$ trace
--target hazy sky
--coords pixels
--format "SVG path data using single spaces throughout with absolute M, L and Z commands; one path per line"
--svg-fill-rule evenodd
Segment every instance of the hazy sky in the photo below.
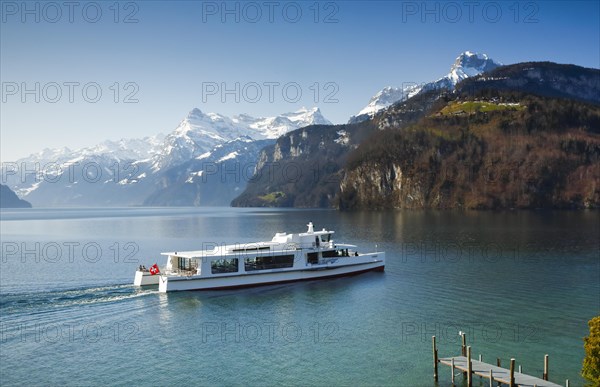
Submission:
M 317 105 L 333 123 L 343 123 L 367 104 L 371 96 L 383 87 L 430 81 L 445 75 L 459 53 L 468 50 L 483 53 L 504 64 L 543 60 L 600 68 L 600 9 L 597 1 L 475 1 L 320 2 L 276 1 L 238 2 L 204 1 L 146 1 L 0 2 L 1 153 L 1 161 L 12 161 L 46 148 L 91 146 L 104 140 L 147 136 L 172 131 L 192 108 L 229 115 L 245 113 L 255 116 L 268 116 Z

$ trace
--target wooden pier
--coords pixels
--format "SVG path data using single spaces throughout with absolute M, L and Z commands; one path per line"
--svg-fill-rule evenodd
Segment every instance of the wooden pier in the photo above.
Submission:
M 497 365 L 488 364 L 482 361 L 481 354 L 478 360 L 473 360 L 471 354 L 471 347 L 466 345 L 466 339 L 465 334 L 461 332 L 462 340 L 461 356 L 439 358 L 435 335 L 432 337 L 434 372 L 434 379 L 438 382 L 438 364 L 449 366 L 451 369 L 451 376 L 452 384 L 454 385 L 456 375 L 461 373 L 467 378 L 467 385 L 471 387 L 473 376 L 477 376 L 489 379 L 489 387 L 503 384 L 512 387 L 520 386 L 525 387 L 562 387 L 559 385 L 548 381 L 548 354 L 544 358 L 544 372 L 541 379 L 539 378 L 521 373 L 521 366 L 517 373 L 515 370 L 515 359 L 511 359 L 509 369 L 503 368 L 499 365 L 501 360 L 497 359 Z M 567 380 L 565 386 L 569 387 L 569 381 Z

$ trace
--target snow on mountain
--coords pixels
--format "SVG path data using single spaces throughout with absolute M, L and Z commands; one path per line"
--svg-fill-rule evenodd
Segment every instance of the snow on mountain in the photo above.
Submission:
M 234 139 L 242 134 L 240 128 L 233 123 L 231 119 L 216 113 L 209 113 L 205 114 L 199 109 L 195 108 L 181 121 L 177 128 L 166 136 L 163 142 L 161 151 L 152 159 L 152 168 L 154 172 L 158 171 L 163 168 L 171 167 L 180 164 L 197 156 L 209 150 L 217 144 L 225 142 Z
M 386 87 L 373 96 L 366 107 L 350 118 L 350 123 L 363 121 L 373 116 L 379 111 L 397 102 L 403 101 L 423 91 L 427 91 L 443 89 L 452 90 L 461 81 L 465 79 L 491 70 L 502 65 L 502 64 L 491 59 L 486 54 L 482 54 L 466 51 L 457 57 L 448 74 L 438 80 L 421 85 L 413 84 L 403 87 Z
M 251 163 L 263 145 L 289 131 L 313 124 L 331 124 L 322 115 L 318 108 L 307 109 L 303 108 L 295 112 L 282 114 L 278 116 L 255 118 L 246 114 L 229 117 L 215 113 L 204 113 L 198 109 L 193 109 L 171 133 L 138 139 L 107 140 L 94 146 L 73 150 L 67 148 L 47 149 L 14 162 L 2 169 L 2 181 L 37 205 L 46 206 L 69 205 L 140 205 L 148 195 L 165 188 L 165 176 L 182 173 L 188 168 L 200 165 L 204 162 L 220 164 Z M 205 197 L 210 188 L 205 184 L 200 190 Z M 193 202 L 199 204 L 206 203 L 202 198 Z M 236 183 L 237 189 L 243 189 L 242 185 Z M 227 191 L 223 187 L 222 196 Z
M 96 176 L 104 181 L 114 179 L 118 167 L 120 175 L 123 169 L 131 169 L 129 164 L 141 159 L 150 159 L 159 151 L 164 137 L 163 133 L 154 136 L 137 139 L 123 139 L 116 141 L 107 140 L 97 145 L 73 150 L 66 147 L 53 149 L 46 149 L 14 162 L 5 162 L 2 166 L 2 180 L 22 196 L 27 196 L 47 184 L 59 185 L 64 184 L 77 184 L 81 179 L 93 180 L 97 178 L 81 174 L 85 173 Z
M 481 74 L 481 73 L 490 71 L 502 65 L 502 64 L 491 59 L 485 54 L 474 53 L 469 51 L 466 51 L 458 57 L 453 65 L 449 74 L 444 77 L 450 80 L 454 87 L 459 82 L 467 78 Z
M 178 206 L 185 205 L 189 206 L 210 205 L 227 206 L 244 189 L 254 173 L 260 151 L 266 146 L 274 143 L 275 139 L 254 140 L 248 136 L 243 136 L 218 145 L 197 157 L 181 164 L 163 171 L 160 180 L 163 184 L 159 184 L 147 197 L 142 204 L 153 206 Z
M 331 125 L 332 123 L 323 116 L 319 108 L 315 107 L 311 109 L 307 109 L 303 107 L 303 108 L 295 112 L 289 113 L 285 113 L 275 117 L 259 118 L 249 125 L 251 128 L 261 132 L 266 139 L 275 139 L 292 130 L 311 125 Z
M 324 118 L 318 108 L 307 109 L 303 108 L 295 112 L 282 114 L 274 117 L 265 117 L 255 118 L 247 114 L 236 115 L 230 118 L 216 113 L 203 113 L 200 109 L 194 108 L 172 133 L 166 136 L 162 147 L 162 151 L 155 156 L 152 162 L 152 170 L 156 171 L 177 165 L 204 154 L 217 145 L 240 137 L 247 136 L 255 140 L 274 139 L 289 131 L 313 124 L 331 124 L 331 122 Z
M 15 162 L 17 164 L 21 164 L 26 163 L 32 165 L 38 163 L 43 170 L 44 165 L 69 164 L 79 161 L 91 156 L 104 157 L 108 157 L 117 160 L 133 160 L 146 159 L 151 157 L 158 152 L 165 136 L 162 133 L 154 136 L 137 139 L 123 139 L 116 141 L 107 140 L 99 144 L 74 150 L 66 147 L 51 149 L 47 148 L 39 152 L 30 155 Z
M 162 133 L 154 136 L 141 138 L 142 139 L 123 139 L 116 141 L 107 140 L 93 147 L 85 148 L 81 153 L 85 155 L 110 154 L 116 159 L 121 160 L 138 160 L 147 159 L 158 153 L 162 146 L 165 137 Z
M 361 110 L 356 116 L 352 116 L 349 122 L 353 122 L 353 118 L 363 116 L 372 116 L 377 112 L 387 107 L 396 102 L 405 100 L 417 94 L 421 90 L 421 86 L 414 84 L 412 84 L 403 88 L 390 86 L 386 87 L 373 96 L 366 107 Z
M 32 164 L 37 163 L 41 165 L 47 164 L 51 162 L 56 162 L 60 163 L 72 158 L 73 151 L 66 147 L 61 148 L 57 148 L 53 149 L 46 148 L 39 152 L 32 154 L 27 157 L 17 160 L 16 163 L 19 164 L 23 162 L 27 162 Z

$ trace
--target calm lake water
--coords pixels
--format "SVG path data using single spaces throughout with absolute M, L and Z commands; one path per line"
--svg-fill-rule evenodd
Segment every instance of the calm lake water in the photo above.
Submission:
M 550 380 L 562 384 L 569 378 L 572 386 L 584 384 L 579 375 L 584 354 L 582 338 L 588 333 L 587 320 L 600 313 L 599 212 L 342 212 L 337 211 L 210 208 L 131 208 L 123 209 L 50 209 L 2 210 L 1 217 L 2 258 L 0 269 L 0 385 L 368 385 L 435 386 L 432 375 L 431 335 L 437 335 L 440 357 L 460 354 L 459 330 L 465 331 L 474 355 L 494 363 L 498 356 L 506 366 L 512 356 L 526 373 L 542 376 L 544 354 L 550 355 Z M 165 262 L 159 252 L 196 249 L 205 244 L 241 243 L 270 239 L 275 232 L 303 232 L 310 220 L 319 228 L 335 229 L 336 240 L 357 244 L 361 250 L 386 250 L 386 271 L 338 279 L 314 281 L 230 291 L 212 291 L 159 294 L 156 289 L 139 289 L 131 286 L 136 266 Z M 439 386 L 451 386 L 449 367 L 441 367 Z M 475 377 L 475 386 L 488 384 Z

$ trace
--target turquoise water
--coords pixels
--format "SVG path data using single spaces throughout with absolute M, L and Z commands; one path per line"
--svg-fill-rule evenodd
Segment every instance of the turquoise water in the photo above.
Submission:
M 460 353 L 459 330 L 465 331 L 474 354 L 493 363 L 498 356 L 505 366 L 513 356 L 527 374 L 542 375 L 544 353 L 550 356 L 550 380 L 562 384 L 568 378 L 573 386 L 584 384 L 579 375 L 584 352 L 582 337 L 588 333 L 587 320 L 600 313 L 599 212 L 341 212 L 322 210 L 270 210 L 217 208 L 60 209 L 3 210 L 1 223 L 2 255 L 0 270 L 0 385 L 125 385 L 372 385 L 435 386 L 432 376 L 431 336 L 436 334 L 441 357 Z M 357 244 L 363 250 L 385 250 L 387 262 L 385 273 L 369 273 L 353 277 L 236 290 L 160 294 L 154 289 L 141 290 L 130 286 L 136 266 L 164 262 L 159 252 L 192 249 L 211 243 L 240 243 L 270 239 L 275 232 L 304 232 L 307 222 L 336 231 L 336 240 Z M 450 369 L 441 367 L 439 386 L 450 386 Z M 476 378 L 475 385 L 488 385 Z

